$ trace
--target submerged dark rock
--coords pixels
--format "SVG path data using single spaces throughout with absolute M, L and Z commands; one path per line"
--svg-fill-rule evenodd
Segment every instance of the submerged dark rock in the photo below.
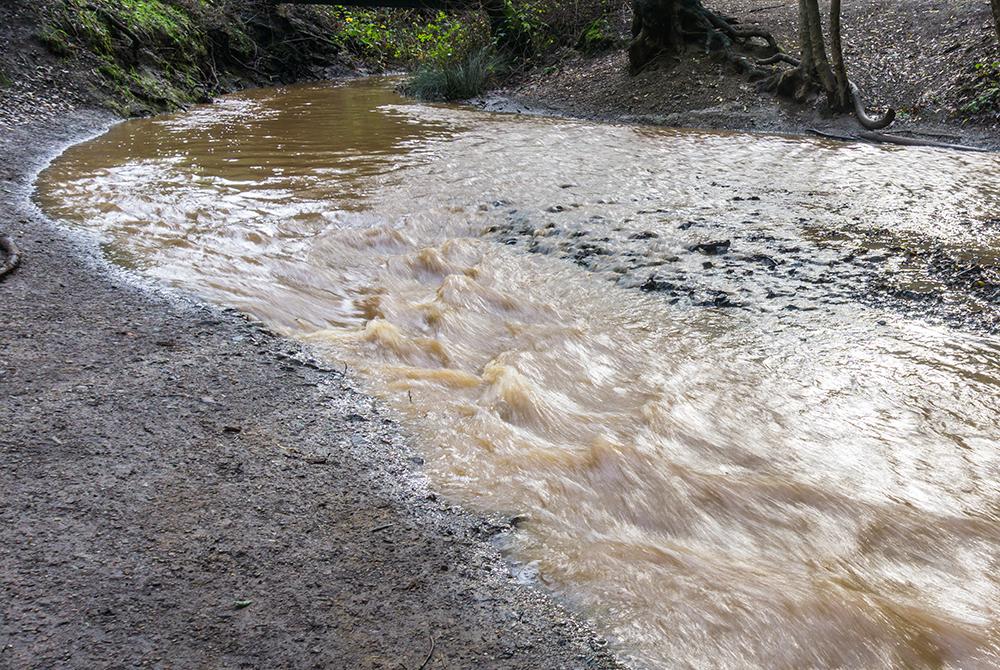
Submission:
M 642 240 L 659 238 L 660 236 L 656 233 L 652 231 L 641 231 L 643 232 L 634 233 L 628 236 L 628 239 L 633 240 Z
M 689 247 L 690 250 L 708 255 L 722 255 L 729 252 L 731 245 L 731 240 L 727 239 L 723 240 L 715 240 L 696 244 Z

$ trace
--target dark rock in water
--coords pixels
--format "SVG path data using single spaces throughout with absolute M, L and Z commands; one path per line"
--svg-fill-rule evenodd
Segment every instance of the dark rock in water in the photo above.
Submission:
M 698 224 L 695 223 L 697 222 L 689 221 L 679 225 L 678 228 L 680 230 L 687 230 L 692 227 Z
M 589 259 L 593 256 L 597 256 L 610 255 L 610 252 L 606 249 L 600 246 L 588 243 L 584 243 L 579 246 L 572 257 L 578 264 L 581 264 Z
M 643 232 L 634 233 L 628 236 L 628 239 L 633 240 L 641 240 L 658 238 L 660 236 L 658 234 L 652 231 L 641 231 Z
M 735 196 L 730 199 L 733 201 L 759 201 L 761 197 L 757 196 L 742 197 L 740 196 Z
M 708 307 L 715 307 L 719 308 L 726 307 L 735 307 L 739 306 L 726 292 L 719 291 L 710 297 L 704 300 L 697 302 L 697 306 Z
M 710 261 L 706 261 L 702 263 L 702 267 L 705 269 L 709 269 L 714 267 L 714 264 Z
M 655 275 L 650 275 L 648 279 L 639 287 L 641 291 L 650 292 L 672 292 L 676 290 L 676 285 Z
M 590 243 L 584 243 L 579 245 L 577 255 L 608 255 L 611 253 L 607 249 L 598 245 Z
M 932 291 L 925 291 L 925 292 L 906 289 L 902 289 L 895 292 L 895 295 L 900 298 L 913 301 L 940 301 L 940 296 L 936 293 Z
M 718 240 L 695 244 L 688 248 L 692 251 L 696 251 L 708 255 L 721 255 L 729 252 L 731 241 L 727 239 L 728 240 Z
M 768 269 L 774 269 L 778 266 L 779 262 L 767 255 L 763 254 L 756 254 L 749 257 L 749 261 L 750 260 L 761 263 L 768 267 Z
M 561 212 L 566 211 L 566 208 L 560 205 L 555 205 L 550 207 L 545 211 L 552 213 L 557 213 Z

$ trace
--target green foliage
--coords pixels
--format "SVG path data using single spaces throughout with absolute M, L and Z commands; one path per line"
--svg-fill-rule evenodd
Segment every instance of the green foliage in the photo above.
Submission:
M 3 69 L 0 69 L 0 89 L 9 88 L 13 83 L 12 79 L 9 76 Z
M 479 94 L 502 69 L 502 62 L 490 47 L 482 47 L 459 58 L 444 62 L 427 62 L 416 71 L 402 88 L 404 93 L 423 100 L 440 101 L 467 99 Z
M 429 62 L 443 63 L 462 56 L 471 49 L 485 41 L 486 28 L 482 18 L 473 13 L 458 15 L 436 12 L 358 9 L 339 8 L 342 23 L 340 29 L 333 38 L 334 43 L 372 64 L 383 68 L 395 65 L 408 65 Z
M 544 17 L 545 11 L 543 6 L 534 0 L 517 1 L 513 0 L 504 0 L 503 11 L 503 20 L 493 36 L 495 43 L 518 56 L 526 58 L 541 52 L 553 45 L 556 41 Z
M 435 63 L 447 63 L 466 54 L 473 45 L 485 39 L 484 26 L 481 22 L 477 23 L 470 14 L 464 21 L 457 17 L 451 16 L 439 11 L 434 20 L 416 28 L 413 34 L 415 41 L 414 60 Z
M 178 106 L 200 98 L 241 78 L 262 81 L 313 74 L 342 58 L 369 69 L 415 68 L 414 91 L 423 97 L 448 100 L 477 94 L 499 72 L 494 54 L 499 51 L 524 63 L 550 52 L 555 45 L 574 46 L 588 52 L 599 50 L 614 32 L 607 17 L 623 0 L 503 0 L 503 19 L 491 28 L 487 15 L 480 10 L 455 13 L 427 10 L 349 8 L 340 6 L 275 6 L 264 11 L 249 0 L 48 0 L 38 38 L 53 54 L 82 61 L 98 72 L 114 101 L 134 110 Z M 485 50 L 489 44 L 502 45 L 503 49 Z
M 194 56 L 204 51 L 197 38 L 201 36 L 186 12 L 160 0 L 61 0 L 56 6 L 51 21 L 43 27 L 40 36 L 46 44 L 55 44 L 57 48 L 66 45 L 85 48 L 100 55 L 111 55 L 121 41 L 143 41 L 144 46 L 169 46 Z
M 990 63 L 976 63 L 973 67 L 973 79 L 971 84 L 968 88 L 968 101 L 961 107 L 961 112 L 972 115 L 994 112 L 1000 112 L 1000 61 Z
M 334 42 L 346 48 L 353 53 L 367 59 L 371 59 L 383 66 L 389 57 L 397 59 L 402 55 L 400 45 L 394 43 L 393 32 L 384 22 L 378 11 L 365 9 L 348 10 L 340 7 L 343 12 L 343 25 L 340 32 L 333 38 Z
M 612 33 L 612 29 L 606 17 L 602 16 L 593 20 L 584 30 L 577 44 L 577 48 L 585 54 L 591 55 L 610 48 L 616 45 L 616 41 Z

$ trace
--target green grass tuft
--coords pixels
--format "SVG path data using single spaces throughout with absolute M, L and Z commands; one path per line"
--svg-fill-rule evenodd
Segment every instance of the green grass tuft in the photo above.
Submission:
M 485 47 L 471 52 L 455 60 L 441 63 L 437 62 L 423 65 L 410 78 L 403 87 L 403 93 L 419 99 L 434 101 L 445 101 L 467 99 L 475 96 L 484 91 L 488 85 L 501 70 L 502 62 L 491 48 Z

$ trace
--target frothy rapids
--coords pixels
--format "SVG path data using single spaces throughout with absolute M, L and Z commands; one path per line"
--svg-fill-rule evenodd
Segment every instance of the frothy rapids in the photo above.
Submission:
M 63 155 L 40 177 L 38 200 L 52 215 L 97 231 L 113 260 L 220 303 L 237 307 L 338 363 L 346 362 L 400 414 L 426 455 L 428 473 L 437 489 L 468 506 L 525 516 L 506 548 L 520 578 L 545 585 L 594 621 L 638 668 L 798 668 L 997 667 L 1000 651 L 1000 339 L 903 315 L 870 298 L 881 280 L 860 259 L 893 248 L 950 250 L 994 259 L 1000 230 L 986 224 L 1000 209 L 1000 158 L 929 150 L 838 146 L 810 140 L 672 131 L 513 116 L 407 103 L 379 81 L 252 91 L 180 115 L 127 122 Z M 888 279 L 910 292 L 935 290 L 902 263 Z

